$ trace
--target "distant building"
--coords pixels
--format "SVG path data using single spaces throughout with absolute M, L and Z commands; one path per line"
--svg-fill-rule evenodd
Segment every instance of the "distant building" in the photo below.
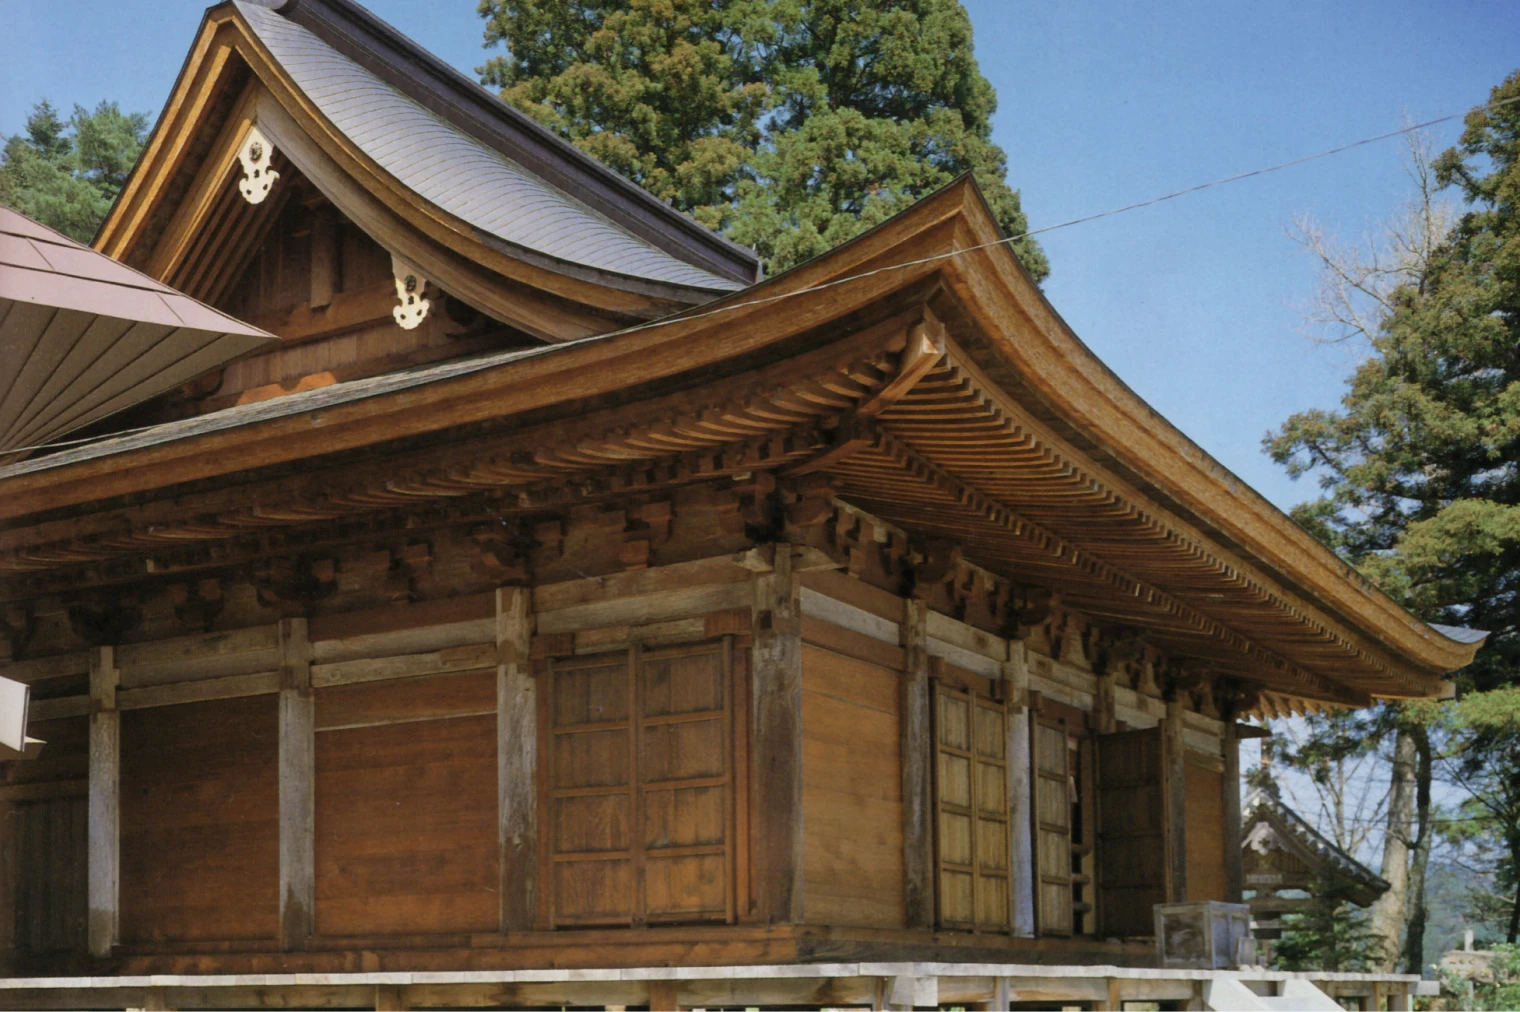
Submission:
M 1257 790 L 1246 801 L 1243 816 L 1242 845 L 1243 886 L 1255 894 L 1248 902 L 1252 912 L 1254 936 L 1269 942 L 1282 936 L 1282 917 L 1313 902 L 1312 896 L 1283 896 L 1284 892 L 1312 893 L 1325 882 L 1334 883 L 1352 904 L 1366 909 L 1391 885 L 1312 827 L 1308 822 L 1278 797 L 1267 791 Z

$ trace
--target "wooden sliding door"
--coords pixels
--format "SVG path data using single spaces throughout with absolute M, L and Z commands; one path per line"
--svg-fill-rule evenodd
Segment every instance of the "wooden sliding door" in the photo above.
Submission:
M 1011 931 L 1010 843 L 1006 706 L 988 696 L 936 682 L 934 692 L 935 763 L 938 925 L 945 928 L 990 931 Z

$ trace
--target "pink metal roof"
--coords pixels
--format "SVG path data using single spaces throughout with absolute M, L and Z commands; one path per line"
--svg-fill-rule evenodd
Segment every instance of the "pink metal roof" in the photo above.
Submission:
M 6 207 L 0 206 L 0 453 L 45 442 L 170 389 L 278 339 L 180 293 Z

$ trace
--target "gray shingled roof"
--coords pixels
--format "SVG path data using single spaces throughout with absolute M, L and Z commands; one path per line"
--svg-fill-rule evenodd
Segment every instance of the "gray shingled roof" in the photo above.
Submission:
M 1315 857 L 1321 866 L 1364 890 L 1367 903 L 1390 888 L 1390 884 L 1319 832 L 1292 808 L 1269 792 L 1257 789 L 1247 798 L 1242 819 L 1244 845 L 1251 846 L 1253 842 L 1253 826 L 1262 821 L 1299 846 L 1304 857 Z
M 439 117 L 384 82 L 303 27 L 262 5 L 237 0 L 236 8 L 277 61 L 331 123 L 383 169 L 428 202 L 499 239 L 558 260 L 642 280 L 720 291 L 738 290 L 745 285 L 694 266 L 650 244 Z

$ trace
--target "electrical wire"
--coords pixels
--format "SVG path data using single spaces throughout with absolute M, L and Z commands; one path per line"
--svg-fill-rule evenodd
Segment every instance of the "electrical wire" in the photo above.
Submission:
M 1216 187 L 1284 170 L 1467 116 L 1471 111 L 1443 116 L 1344 144 L 1319 152 L 1272 165 L 1223 177 L 1122 206 L 1056 223 L 987 242 L 874 269 L 774 295 L 751 299 L 702 311 L 683 313 L 566 343 L 560 347 L 610 339 L 625 335 L 708 318 L 829 289 L 894 271 L 930 264 L 999 246 L 1006 246 L 1026 238 L 1095 221 L 1159 204 Z M 55 449 L 120 438 L 155 428 L 150 425 L 124 431 L 0 451 L 0 457 L 49 449 Z M 1491 111 L 1520 101 L 1520 95 L 1477 107 L 1485 111 Z

